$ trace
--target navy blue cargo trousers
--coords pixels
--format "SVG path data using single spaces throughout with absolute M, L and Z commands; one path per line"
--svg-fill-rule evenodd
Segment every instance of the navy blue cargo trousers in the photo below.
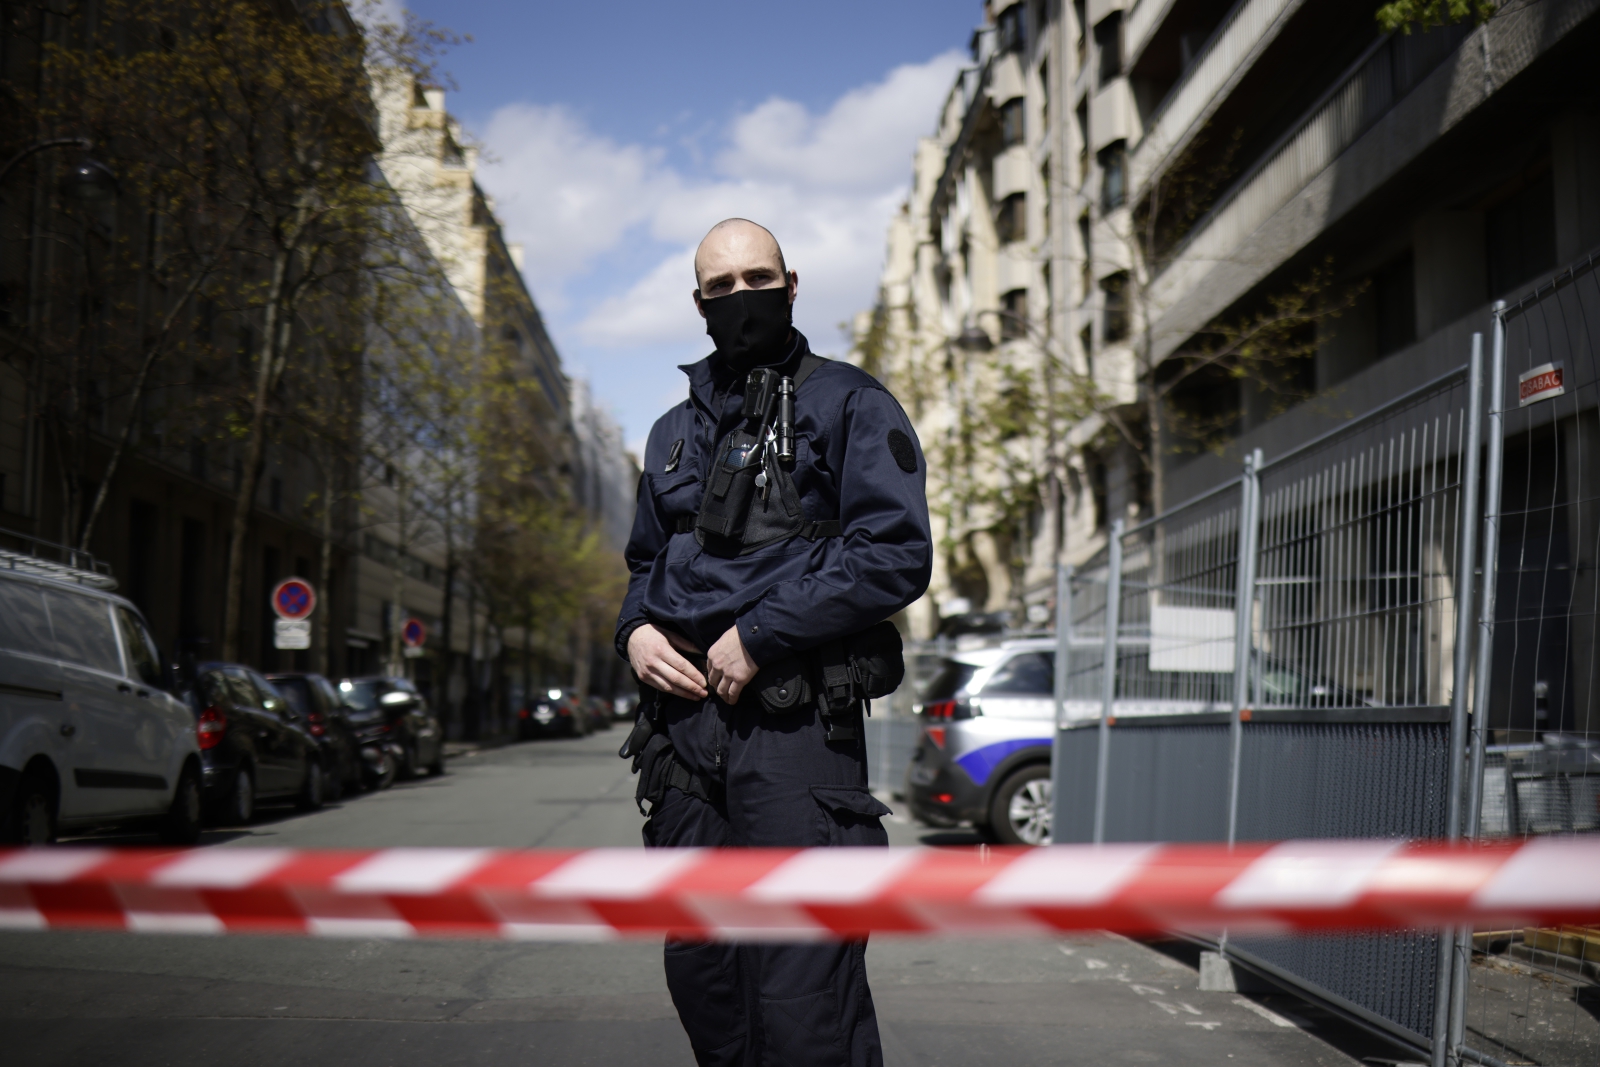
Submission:
M 670 699 L 662 710 L 667 732 L 691 769 L 724 784 L 725 799 L 718 805 L 670 788 L 642 830 L 646 847 L 762 847 L 887 846 L 887 834 L 879 820 L 891 810 L 869 794 L 859 708 L 855 712 L 858 740 L 828 743 L 814 708 L 781 714 L 764 713 L 753 694 L 732 708 L 713 696 L 702 703 Z M 668 943 L 664 953 L 668 987 L 700 1067 L 881 1067 L 882 1056 L 876 1017 L 864 966 L 865 941 L 791 944 Z

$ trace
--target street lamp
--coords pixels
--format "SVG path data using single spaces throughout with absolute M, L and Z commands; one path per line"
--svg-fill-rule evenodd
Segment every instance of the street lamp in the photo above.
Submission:
M 86 204 L 99 204 L 114 198 L 118 192 L 118 185 L 114 173 L 104 164 L 85 156 L 60 179 L 58 187 L 63 194 Z
M 85 156 L 62 177 L 59 187 L 62 194 L 86 203 L 102 202 L 116 196 L 118 188 L 114 173 L 104 164 Z M 0 182 L 4 181 L 14 167 L 28 157 L 40 151 L 58 147 L 76 147 L 87 153 L 93 146 L 92 141 L 82 136 L 41 140 L 21 150 L 0 166 Z

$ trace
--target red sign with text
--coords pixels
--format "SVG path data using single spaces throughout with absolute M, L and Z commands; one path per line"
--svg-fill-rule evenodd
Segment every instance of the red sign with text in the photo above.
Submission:
M 1530 370 L 1519 377 L 1519 407 L 1565 394 L 1563 363 L 1550 363 Z

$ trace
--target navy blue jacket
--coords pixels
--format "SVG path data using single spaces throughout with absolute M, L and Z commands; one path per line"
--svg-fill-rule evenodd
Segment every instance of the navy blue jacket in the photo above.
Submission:
M 677 533 L 678 517 L 697 515 L 703 494 L 702 477 L 722 436 L 740 423 L 743 377 L 726 373 L 716 355 L 681 368 L 690 378 L 690 397 L 655 422 L 646 447 L 635 522 L 625 555 L 631 577 L 617 627 L 616 646 L 625 659 L 628 636 L 644 621 L 682 634 L 704 651 L 736 623 L 746 650 L 759 666 L 861 630 L 898 612 L 924 593 L 931 575 L 932 544 L 925 489 L 926 464 L 909 420 L 895 398 L 873 377 L 846 363 L 831 360 L 804 380 L 796 394 L 794 479 L 806 520 L 840 519 L 844 535 L 808 541 L 799 537 L 733 559 L 704 554 L 693 532 Z M 797 330 L 779 369 L 791 375 L 809 346 Z M 897 459 L 889 444 L 895 430 L 908 438 L 912 449 Z M 665 471 L 675 441 L 685 442 L 675 471 Z M 906 471 L 901 463 L 914 458 L 914 470 Z

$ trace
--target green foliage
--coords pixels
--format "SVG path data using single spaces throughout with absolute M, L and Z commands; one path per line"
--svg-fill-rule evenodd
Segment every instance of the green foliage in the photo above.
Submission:
M 1475 25 L 1485 23 L 1499 7 L 1497 0 L 1395 0 L 1378 8 L 1375 18 L 1385 32 L 1400 31 L 1408 35 L 1415 29 L 1425 30 L 1471 20 Z

